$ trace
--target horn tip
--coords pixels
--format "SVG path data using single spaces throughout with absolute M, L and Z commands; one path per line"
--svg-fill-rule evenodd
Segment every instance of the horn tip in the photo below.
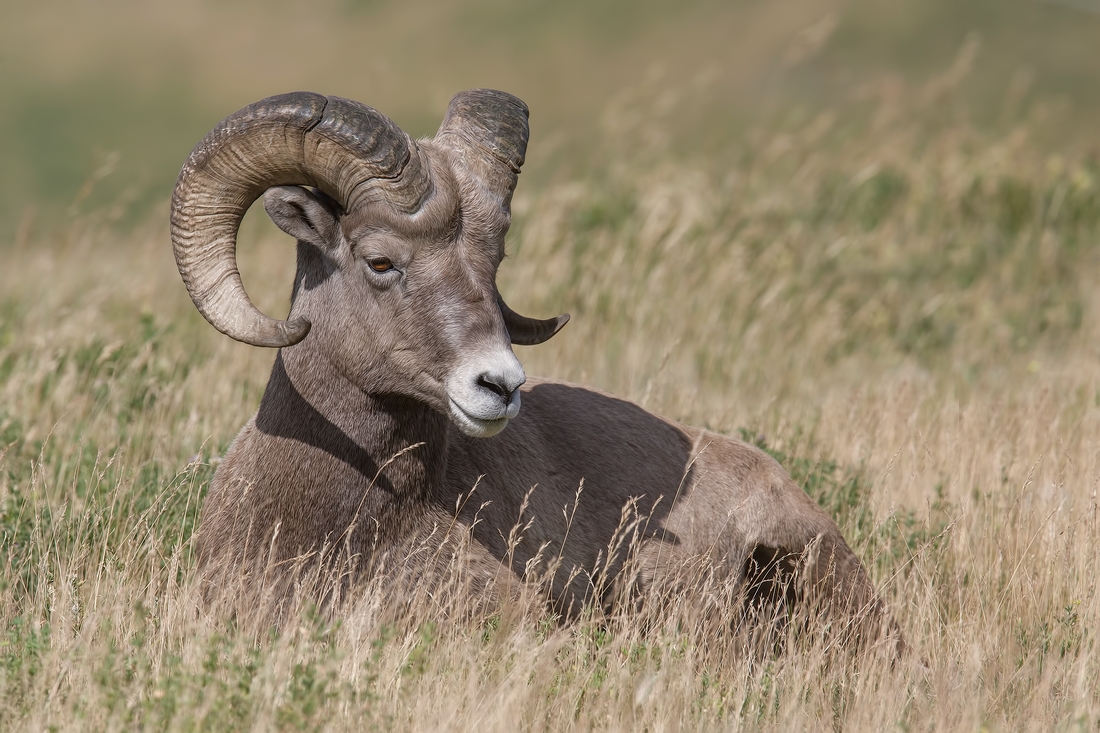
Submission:
M 300 317 L 285 321 L 279 321 L 268 318 L 257 311 L 254 315 L 259 321 L 250 327 L 241 328 L 223 320 L 200 307 L 200 312 L 220 332 L 240 342 L 257 347 L 280 348 L 295 345 L 304 339 L 310 331 L 312 323 L 307 319 Z
M 302 317 L 298 317 L 291 320 L 286 321 L 282 328 L 286 341 L 282 346 L 290 346 L 298 343 L 304 339 L 310 331 L 312 324 L 308 319 Z

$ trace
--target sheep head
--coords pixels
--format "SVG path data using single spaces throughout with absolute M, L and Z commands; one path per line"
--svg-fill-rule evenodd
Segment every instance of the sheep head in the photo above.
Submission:
M 511 198 L 524 157 L 528 135 L 527 107 L 513 96 L 487 89 L 457 94 L 436 137 L 414 142 L 384 115 L 356 102 L 304 92 L 267 98 L 224 119 L 196 147 L 183 168 L 173 196 L 171 227 L 176 262 L 196 306 L 212 325 L 233 338 L 254 345 L 319 350 L 349 381 L 368 393 L 399 394 L 415 398 L 450 416 L 463 432 L 476 436 L 493 435 L 518 413 L 524 373 L 509 344 L 536 344 L 549 339 L 569 318 L 529 319 L 510 311 L 497 291 L 495 278 L 510 221 Z M 299 241 L 299 267 L 290 317 L 285 322 L 267 317 L 254 306 L 243 289 L 235 258 L 237 229 L 246 210 L 263 193 L 266 212 L 279 227 Z

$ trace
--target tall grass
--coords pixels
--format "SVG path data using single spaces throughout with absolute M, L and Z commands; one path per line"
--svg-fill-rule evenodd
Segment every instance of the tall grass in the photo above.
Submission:
M 273 355 L 220 338 L 193 310 L 172 264 L 163 210 L 145 226 L 122 236 L 97 216 L 73 218 L 50 239 L 29 237 L 5 253 L 0 285 L 0 550 L 5 568 L 0 596 L 0 717 L 17 729 L 596 729 L 1095 730 L 1100 723 L 1098 482 L 1100 478 L 1100 309 L 1094 285 L 1100 277 L 1100 173 L 1093 162 L 1038 156 L 1023 127 L 991 139 L 942 114 L 942 99 L 889 97 L 855 133 L 828 112 L 753 134 L 725 171 L 686 162 L 653 137 L 648 106 L 611 110 L 607 165 L 590 177 L 521 188 L 500 287 L 517 309 L 542 315 L 570 310 L 575 319 L 554 341 L 519 353 L 529 373 L 598 385 L 671 417 L 746 437 L 772 451 L 837 520 L 878 584 L 917 653 L 900 664 L 878 656 L 838 658 L 812 646 L 766 657 L 751 656 L 701 617 L 707 590 L 684 596 L 670 623 L 648 626 L 631 617 L 586 616 L 565 627 L 538 606 L 480 621 L 424 600 L 397 616 L 383 587 L 365 586 L 335 621 L 306 607 L 278 630 L 243 628 L 208 614 L 196 602 L 189 540 L 216 460 L 258 402 Z M 284 312 L 292 274 L 291 244 L 259 224 L 247 224 L 240 257 L 247 285 L 262 308 Z M 645 143 L 646 155 L 621 154 Z

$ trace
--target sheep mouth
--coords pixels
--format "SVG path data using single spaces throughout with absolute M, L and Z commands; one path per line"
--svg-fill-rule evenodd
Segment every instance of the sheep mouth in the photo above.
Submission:
M 448 398 L 451 419 L 463 433 L 472 437 L 491 437 L 501 432 L 506 426 L 509 420 L 506 411 L 497 418 L 487 418 L 474 415 L 467 411 L 452 398 Z

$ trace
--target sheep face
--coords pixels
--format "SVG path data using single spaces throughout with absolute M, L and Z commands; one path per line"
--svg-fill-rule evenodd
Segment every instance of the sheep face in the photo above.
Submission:
M 568 321 L 568 315 L 545 320 L 522 317 L 509 309 L 496 290 L 495 278 L 510 220 L 510 202 L 528 142 L 528 109 L 519 99 L 499 91 L 480 89 L 456 94 L 434 139 L 414 141 L 381 113 L 359 102 L 302 91 L 265 98 L 225 118 L 195 147 L 181 171 L 173 197 L 171 226 L 175 259 L 196 307 L 219 331 L 248 344 L 286 349 L 326 373 L 311 380 L 344 379 L 368 395 L 396 395 L 416 399 L 449 416 L 463 432 L 473 436 L 493 436 L 518 412 L 524 373 L 509 343 L 532 345 L 547 340 Z M 236 234 L 243 213 L 262 193 L 271 219 L 300 243 L 291 317 L 282 322 L 257 310 L 244 290 L 236 265 Z
M 520 387 L 526 379 L 523 369 L 513 352 L 495 286 L 496 271 L 504 254 L 504 236 L 509 224 L 507 209 L 486 200 L 475 179 L 454 168 L 448 151 L 426 147 L 431 163 L 434 188 L 420 209 L 411 216 L 399 215 L 385 204 L 368 204 L 347 212 L 325 194 L 295 186 L 270 188 L 264 196 L 267 213 L 281 229 L 299 240 L 299 268 L 292 313 L 312 322 L 311 332 L 300 344 L 285 348 L 323 350 L 337 371 L 367 394 L 396 394 L 416 399 L 449 416 L 462 432 L 479 438 L 498 434 L 520 410 Z

